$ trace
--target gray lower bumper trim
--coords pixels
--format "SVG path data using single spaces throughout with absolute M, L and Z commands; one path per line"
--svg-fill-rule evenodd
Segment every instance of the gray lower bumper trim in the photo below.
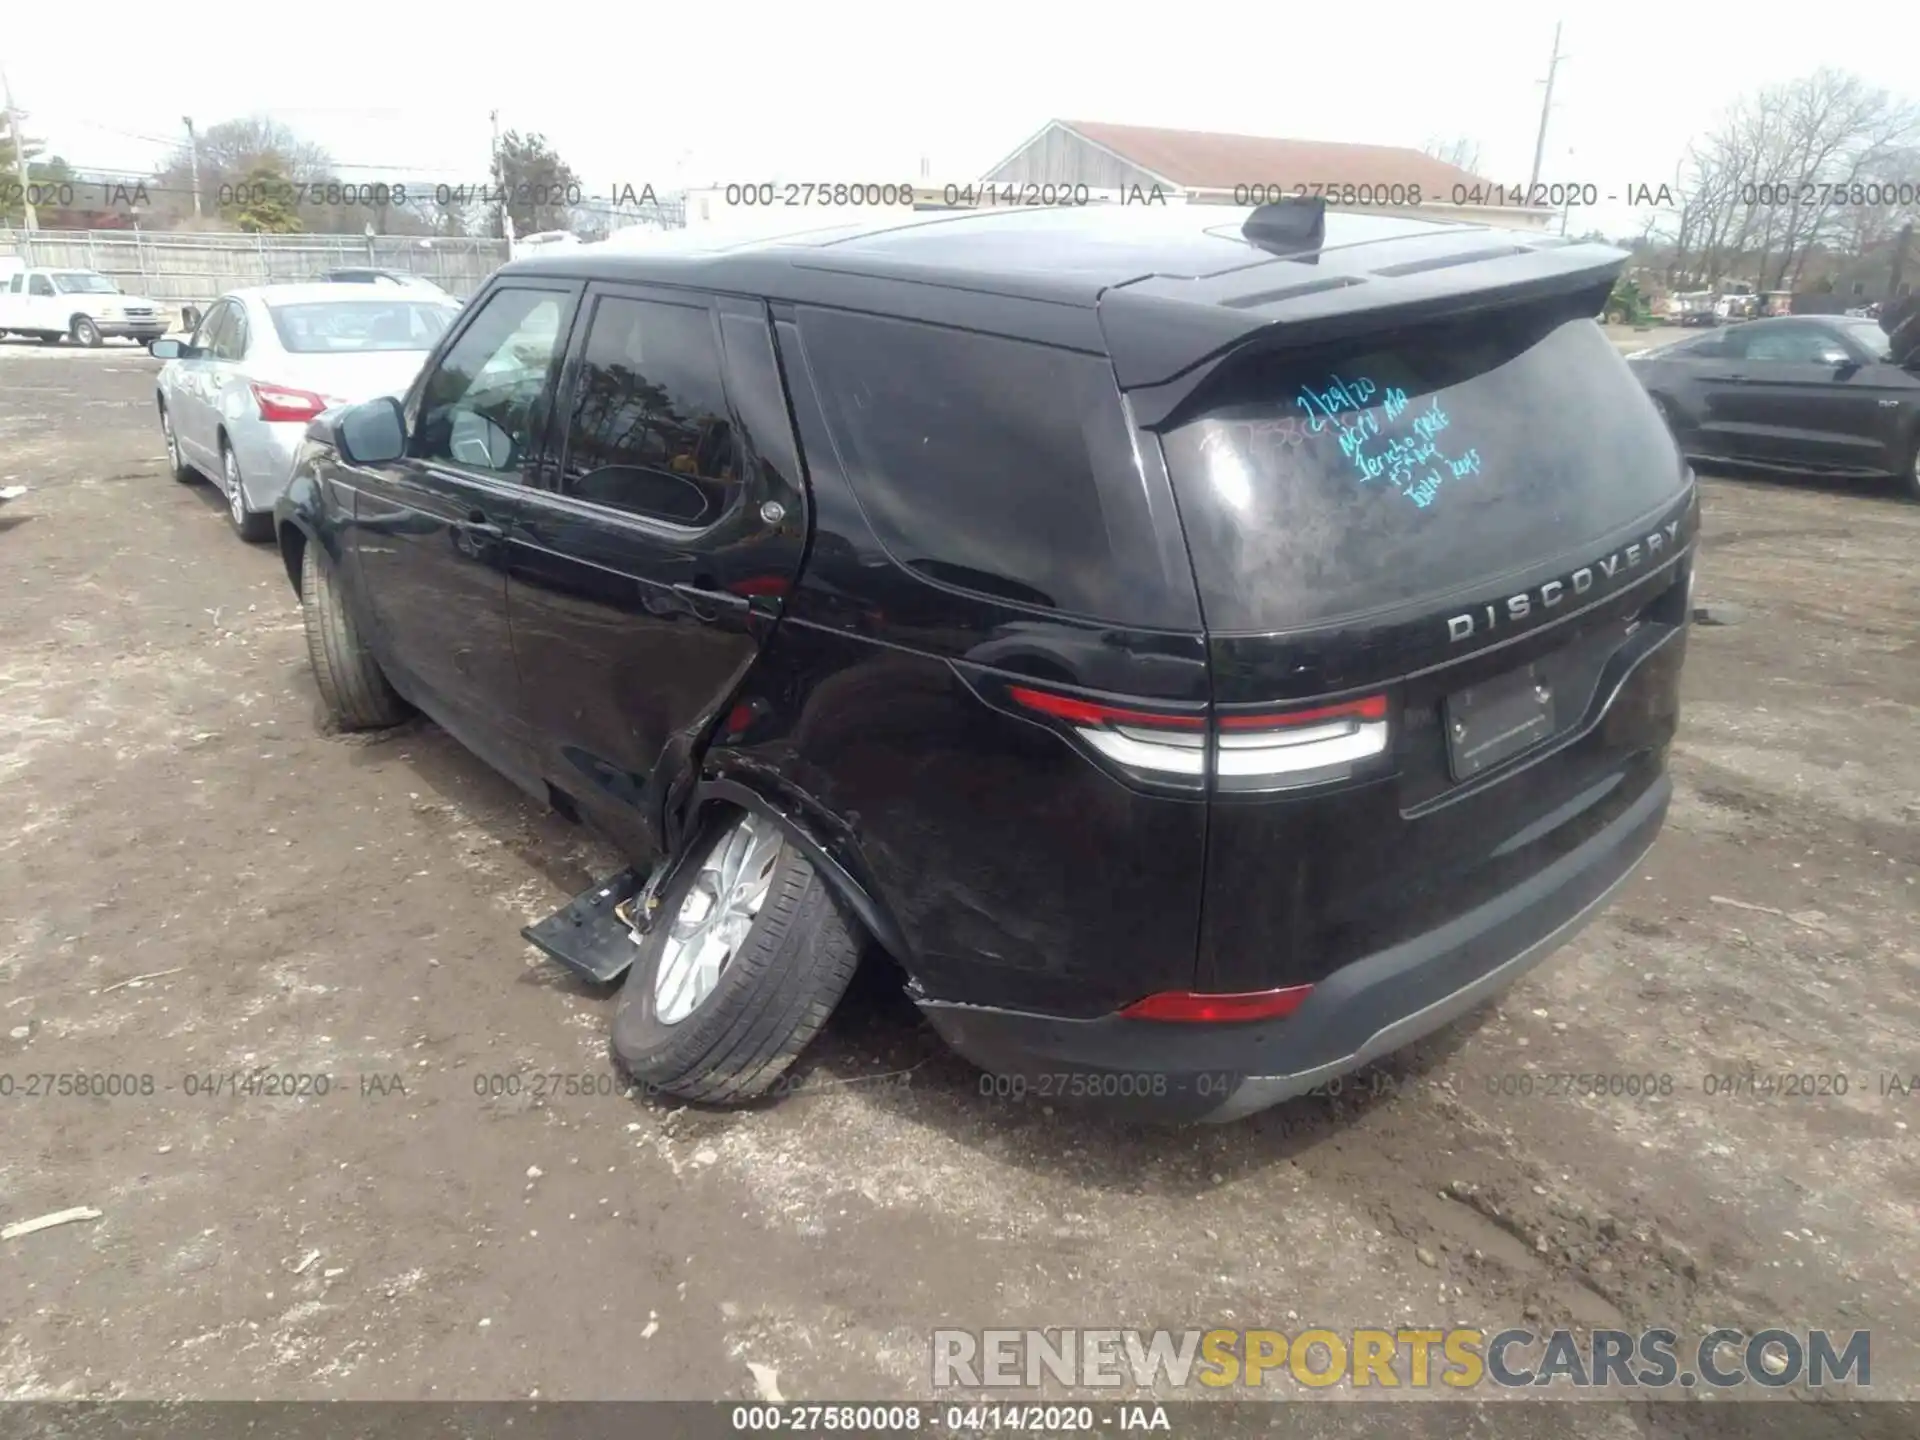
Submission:
M 1445 997 L 1380 1029 L 1349 1056 L 1290 1076 L 1248 1076 L 1222 1106 L 1203 1117 L 1208 1124 L 1238 1119 L 1304 1093 L 1335 1077 L 1352 1072 L 1437 1030 L 1512 983 L 1573 938 L 1605 906 L 1651 848 L 1651 839 L 1603 892 L 1563 924 L 1509 960 Z

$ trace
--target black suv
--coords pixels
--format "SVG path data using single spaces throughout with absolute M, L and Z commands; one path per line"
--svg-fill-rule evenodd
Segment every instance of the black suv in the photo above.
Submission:
M 989 1072 L 1175 1119 L 1241 1116 L 1401 1046 L 1497 991 L 1565 940 L 1631 872 L 1664 821 L 1698 514 L 1693 478 L 1649 400 L 1595 322 L 1625 256 L 1605 247 L 1286 203 L 1257 210 L 1078 208 L 931 216 L 726 247 L 683 234 L 649 251 L 577 250 L 508 264 L 475 297 L 403 401 L 377 400 L 317 419 L 276 519 L 322 696 L 344 726 L 389 725 L 414 705 L 538 798 L 615 838 L 637 864 L 527 934 L 588 975 L 625 978 L 612 1033 L 617 1059 L 641 1083 L 700 1101 L 764 1094 L 831 1014 L 868 939 L 900 962 L 912 998 L 953 1047 Z

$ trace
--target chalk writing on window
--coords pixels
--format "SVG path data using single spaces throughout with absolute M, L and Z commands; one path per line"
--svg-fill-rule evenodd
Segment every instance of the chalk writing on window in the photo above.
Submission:
M 1421 508 L 1429 507 L 1447 481 L 1480 473 L 1482 464 L 1476 448 L 1453 449 L 1449 417 L 1436 396 L 1417 406 L 1399 387 L 1380 388 L 1371 378 L 1344 379 L 1334 374 L 1323 387 L 1303 386 L 1295 399 L 1305 430 L 1312 435 L 1334 434 L 1345 459 L 1361 483 L 1383 482 Z

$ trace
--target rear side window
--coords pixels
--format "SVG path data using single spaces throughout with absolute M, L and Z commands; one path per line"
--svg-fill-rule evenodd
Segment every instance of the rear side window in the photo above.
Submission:
M 1674 444 L 1637 380 L 1595 323 L 1507 312 L 1311 352 L 1246 358 L 1201 396 L 1204 410 L 1162 437 L 1209 628 L 1230 631 L 1283 630 L 1430 600 L 1576 552 L 1676 497 L 1685 481 Z
M 801 318 L 802 337 L 839 456 L 874 534 L 898 563 L 934 582 L 1019 604 L 1141 626 L 1173 625 L 1191 617 L 1166 602 L 1167 585 L 1111 370 L 1106 361 L 1049 347 L 910 322 L 830 311 L 805 311 Z

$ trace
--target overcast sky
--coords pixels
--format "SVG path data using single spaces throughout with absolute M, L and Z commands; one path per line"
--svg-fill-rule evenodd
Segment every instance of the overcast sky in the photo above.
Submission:
M 1634 3 L 1581 4 L 1556 13 L 1522 4 L 1270 3 L 1090 4 L 969 0 L 965 5 L 729 2 L 681 7 L 487 0 L 471 5 L 334 0 L 236 9 L 158 0 L 96 4 L 86 7 L 15 4 L 0 32 L 0 55 L 30 133 L 78 167 L 150 168 L 190 113 L 200 127 L 247 113 L 269 113 L 327 148 L 350 179 L 410 173 L 449 183 L 485 181 L 492 108 L 505 129 L 541 131 L 598 196 L 620 183 L 661 188 L 764 179 L 913 180 L 927 159 L 935 182 L 976 177 L 1053 117 L 1411 146 L 1462 135 L 1478 141 L 1489 179 L 1524 183 L 1531 160 L 1555 18 L 1566 25 L 1542 179 L 1598 183 L 1603 196 L 1670 179 L 1686 143 L 1742 91 L 1832 64 L 1886 87 L 1920 94 L 1920 5 L 1837 8 L 1831 26 L 1798 11 Z M 1630 210 L 1608 204 L 1574 220 L 1616 233 L 1640 228 Z

